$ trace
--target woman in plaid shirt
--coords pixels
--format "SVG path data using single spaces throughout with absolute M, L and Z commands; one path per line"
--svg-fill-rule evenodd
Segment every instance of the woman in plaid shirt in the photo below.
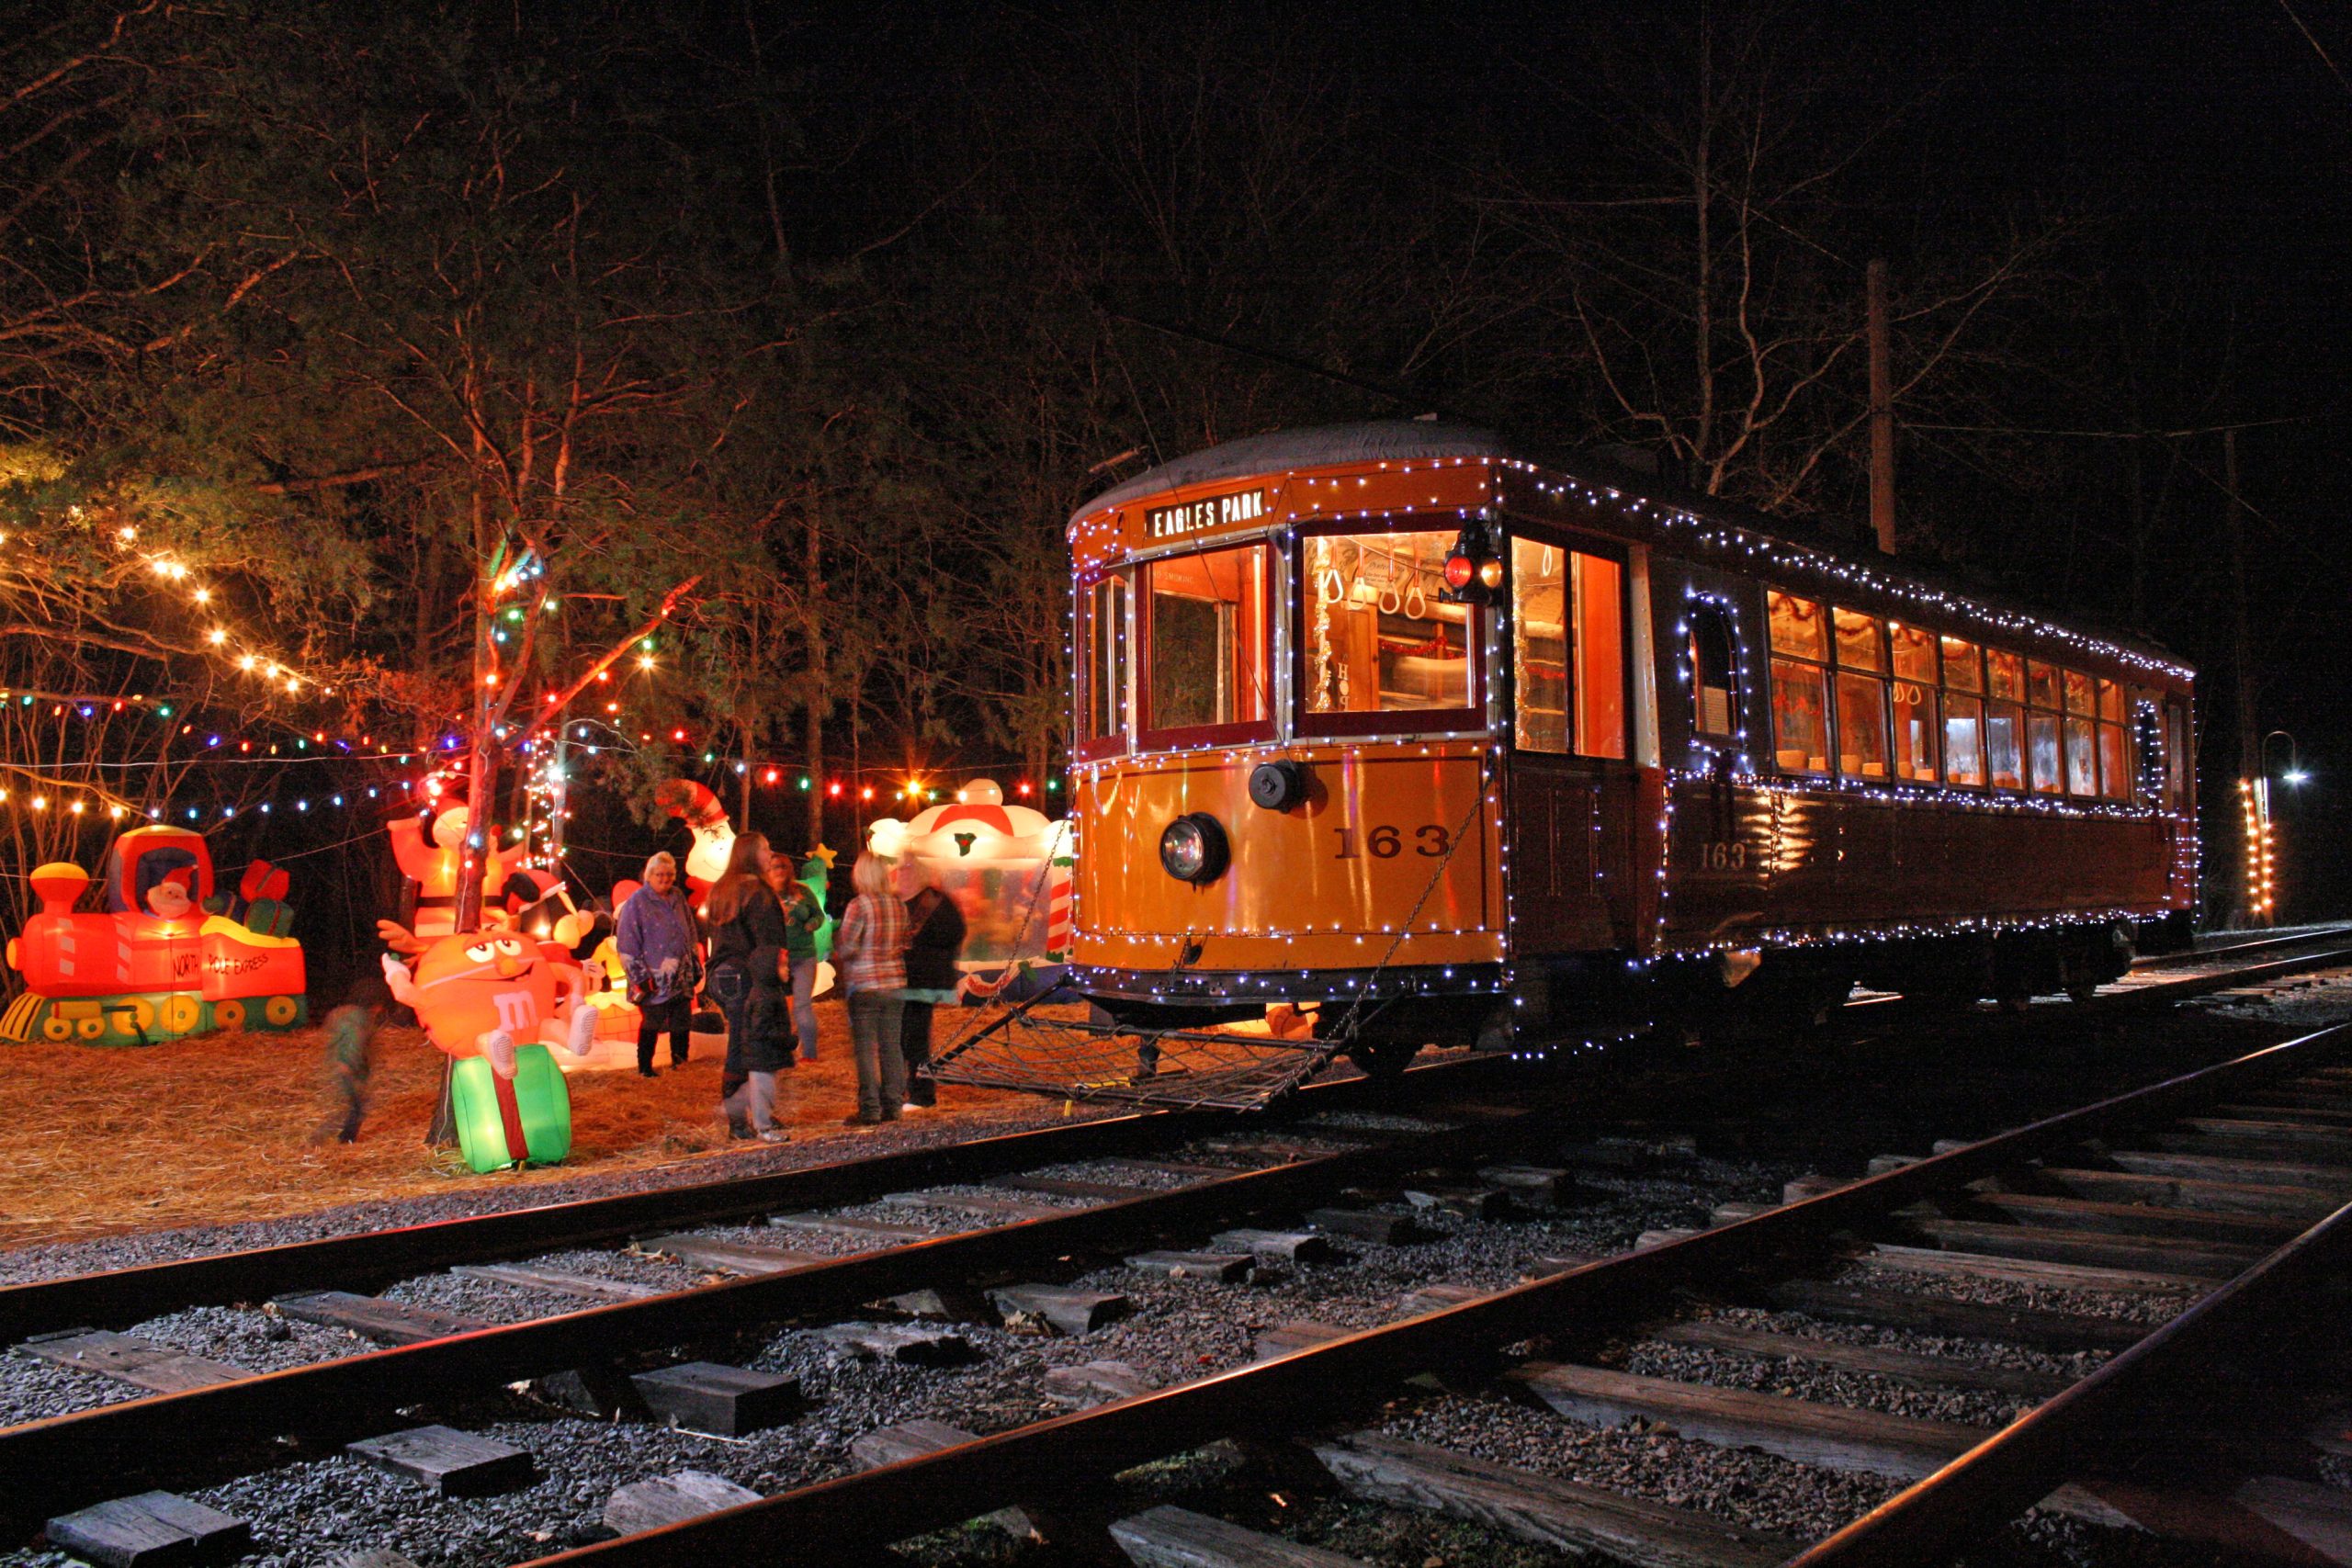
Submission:
M 848 1124 L 871 1125 L 898 1119 L 906 1098 L 907 1074 L 899 1040 L 906 974 L 903 955 L 910 935 L 904 906 L 895 894 L 892 863 L 868 852 L 860 855 L 852 873 L 856 892 L 836 931 L 831 957 L 848 998 L 849 1020 L 858 1079 L 859 1106 Z

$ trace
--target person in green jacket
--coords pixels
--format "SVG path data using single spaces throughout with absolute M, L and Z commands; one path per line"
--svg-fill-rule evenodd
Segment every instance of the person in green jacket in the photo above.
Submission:
M 771 861 L 767 879 L 782 904 L 786 931 L 786 954 L 790 987 L 790 1007 L 799 1060 L 812 1062 L 818 1058 L 818 1028 L 813 1005 L 820 956 L 820 939 L 829 919 L 820 900 L 806 881 L 798 880 L 789 857 L 778 854 Z

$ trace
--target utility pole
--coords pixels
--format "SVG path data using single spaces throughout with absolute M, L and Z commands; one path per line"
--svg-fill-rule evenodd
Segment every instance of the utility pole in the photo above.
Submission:
M 1866 265 L 1867 336 L 1870 390 L 1869 418 L 1871 441 L 1870 492 L 1871 518 L 1878 549 L 1888 557 L 1896 554 L 1894 469 L 1894 435 L 1886 289 L 1887 268 L 1883 259 L 1872 259 Z
M 2271 903 L 2267 891 L 2269 829 L 2267 781 L 2262 774 L 2256 704 L 2256 681 L 2251 656 L 2246 590 L 2245 525 L 2234 429 L 2223 431 L 2233 604 L 2233 667 L 2239 740 L 2238 777 L 2244 826 L 2241 873 L 2237 901 L 2243 925 L 2269 924 Z

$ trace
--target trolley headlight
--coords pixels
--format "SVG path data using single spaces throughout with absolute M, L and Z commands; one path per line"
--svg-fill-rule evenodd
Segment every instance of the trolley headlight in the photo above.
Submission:
M 1222 874 L 1229 863 L 1229 844 L 1221 825 L 1209 814 L 1195 812 L 1183 815 L 1169 824 L 1160 837 L 1159 852 L 1163 867 L 1177 879 L 1196 885 L 1207 884 Z

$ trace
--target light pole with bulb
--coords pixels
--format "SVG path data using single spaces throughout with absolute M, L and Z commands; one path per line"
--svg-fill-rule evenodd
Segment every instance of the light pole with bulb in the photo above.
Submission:
M 2289 742 L 2288 766 L 2280 776 L 2290 787 L 2300 788 L 2310 777 L 2301 765 L 2298 741 L 2290 732 L 2277 728 L 2264 735 L 2257 747 L 2256 776 L 2241 781 L 2242 810 L 2245 838 L 2245 904 L 2251 921 L 2265 926 L 2274 924 L 2278 904 L 2277 833 L 2272 813 L 2267 761 L 2269 739 L 2284 737 Z

